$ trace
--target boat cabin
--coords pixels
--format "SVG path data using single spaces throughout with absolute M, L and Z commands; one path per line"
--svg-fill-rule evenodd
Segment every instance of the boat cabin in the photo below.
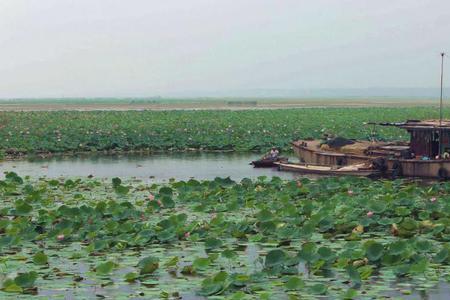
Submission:
M 450 120 L 427 120 L 423 121 L 413 120 L 399 123 L 365 123 L 372 125 L 390 126 L 403 129 L 409 132 L 410 136 L 410 143 L 394 142 L 390 143 L 371 141 L 373 142 L 361 141 L 356 141 L 347 148 L 343 147 L 338 148 L 324 149 L 320 140 L 299 140 L 292 143 L 294 150 L 301 162 L 312 164 L 325 166 L 348 165 L 353 165 L 367 162 L 371 162 L 374 169 L 391 174 L 393 178 L 400 176 L 431 178 L 450 179 Z
M 412 120 L 408 120 L 407 122 L 396 125 L 400 128 L 407 130 L 410 134 L 410 152 L 417 158 L 428 159 L 426 158 L 433 159 L 438 158 L 445 153 L 450 154 L 450 121 L 428 120 L 424 121 Z

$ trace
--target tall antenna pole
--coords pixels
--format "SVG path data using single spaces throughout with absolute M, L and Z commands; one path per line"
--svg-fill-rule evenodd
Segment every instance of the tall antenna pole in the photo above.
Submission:
M 442 126 L 443 112 L 443 71 L 444 57 L 445 53 L 443 51 L 441 54 L 441 69 L 440 86 L 440 122 L 440 126 Z
M 442 157 L 442 136 L 443 132 L 442 131 L 443 111 L 443 70 L 444 58 L 445 54 L 443 51 L 441 54 L 441 69 L 440 88 L 440 110 L 439 129 L 439 142 L 438 140 L 439 146 L 439 152 L 438 150 L 439 155 L 438 155 L 440 160 Z

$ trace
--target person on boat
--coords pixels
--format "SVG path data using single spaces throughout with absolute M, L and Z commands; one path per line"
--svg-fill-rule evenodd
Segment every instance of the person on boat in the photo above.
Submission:
M 269 158 L 273 160 L 279 159 L 278 158 L 279 152 L 277 148 L 273 147 L 272 148 L 269 154 Z

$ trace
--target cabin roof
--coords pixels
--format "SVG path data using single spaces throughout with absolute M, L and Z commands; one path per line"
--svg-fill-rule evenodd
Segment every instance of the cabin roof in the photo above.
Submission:
M 449 130 L 450 132 L 450 120 L 442 120 L 441 124 L 439 120 L 435 120 L 431 119 L 433 120 L 409 120 L 403 123 L 398 124 L 397 126 L 404 129 L 409 130 L 433 130 L 437 129 L 444 130 Z

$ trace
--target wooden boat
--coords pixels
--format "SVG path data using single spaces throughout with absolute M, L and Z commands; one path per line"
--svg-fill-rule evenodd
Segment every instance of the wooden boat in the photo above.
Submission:
M 256 168 L 271 168 L 279 166 L 276 164 L 279 163 L 286 163 L 288 162 L 288 158 L 284 157 L 279 157 L 276 159 L 264 158 L 259 160 L 253 161 L 250 164 L 254 166 Z
M 359 164 L 347 166 L 329 166 L 308 164 L 278 163 L 279 169 L 281 171 L 288 171 L 302 173 L 307 174 L 330 175 L 353 176 L 369 177 L 373 177 L 380 176 L 380 171 L 374 169 L 366 164 Z
M 450 179 L 450 120 L 443 120 L 443 65 L 445 53 L 441 53 L 441 75 L 439 120 L 410 120 L 399 123 L 368 123 L 372 125 L 391 126 L 406 130 L 410 135 L 410 143 L 393 143 L 354 141 L 343 139 L 327 139 L 325 144 L 316 140 L 310 141 L 302 140 L 293 142 L 293 149 L 299 157 L 301 162 L 313 164 L 320 164 L 329 166 L 354 164 L 368 162 L 372 162 L 373 167 L 383 173 L 391 173 L 393 177 L 402 176 Z
M 392 126 L 407 130 L 410 134 L 411 138 L 409 143 L 399 142 L 389 143 L 383 142 L 355 141 L 350 145 L 339 147 L 324 147 L 324 141 L 318 140 L 299 140 L 292 143 L 293 149 L 302 163 L 329 166 L 342 166 L 363 163 L 374 162 L 374 167 L 380 171 L 391 174 L 395 177 L 399 176 L 433 178 L 450 179 L 450 120 L 429 120 L 423 121 L 409 120 L 401 123 L 379 123 L 375 125 Z

